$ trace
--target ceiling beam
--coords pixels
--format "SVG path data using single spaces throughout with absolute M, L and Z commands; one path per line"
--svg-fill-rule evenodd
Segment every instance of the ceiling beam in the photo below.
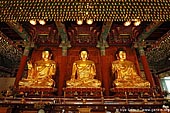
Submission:
M 139 38 L 138 43 L 141 43 L 151 35 L 151 33 L 153 33 L 163 22 L 158 21 L 156 22 L 151 22 L 139 36 L 138 38 L 138 40 Z
M 111 27 L 112 25 L 112 21 L 107 21 L 109 22 L 104 22 L 102 27 L 102 31 L 100 37 L 100 39 L 106 40 L 109 32 L 110 32 Z
M 31 37 L 22 26 L 20 23 L 16 22 L 6 22 L 19 36 L 23 39 L 24 39 L 25 42 L 29 42 Z
M 67 56 L 67 50 L 70 46 L 71 48 L 70 41 L 69 42 L 68 38 L 65 26 L 62 22 L 56 21 L 55 22 L 55 23 L 57 27 L 59 34 L 60 35 L 62 40 L 59 46 L 60 47 L 62 47 L 62 54 L 63 56 Z
M 96 46 L 97 47 L 101 49 L 101 55 L 104 56 L 105 54 L 105 48 L 108 47 L 109 47 L 109 46 L 106 40 L 109 33 L 112 25 L 112 21 L 107 21 L 109 22 L 105 22 L 103 23 L 101 35 L 100 34 L 99 40 Z

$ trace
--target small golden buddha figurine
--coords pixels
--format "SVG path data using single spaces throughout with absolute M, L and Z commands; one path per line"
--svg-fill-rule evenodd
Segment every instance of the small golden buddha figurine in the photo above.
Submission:
M 55 75 L 56 69 L 56 62 L 52 60 L 51 61 L 52 54 L 50 49 L 49 48 L 45 48 L 43 52 L 42 53 L 42 59 L 38 61 L 35 62 L 34 65 L 30 62 L 27 62 L 28 68 L 28 75 L 26 79 L 22 79 L 19 83 L 19 87 L 38 88 L 50 88 L 54 87 L 55 83 L 53 79 L 52 78 L 53 75 Z
M 88 59 L 88 55 L 89 53 L 87 49 L 86 48 L 82 48 L 79 53 L 80 57 L 80 60 L 74 62 L 73 64 L 72 71 L 72 75 L 70 80 L 66 81 L 66 85 L 68 85 L 65 87 L 78 88 L 96 88 L 101 87 L 101 81 L 100 81 L 96 79 L 93 78 L 96 76 L 96 70 L 95 63 L 93 61 L 89 60 Z
M 135 67 L 134 63 L 126 59 L 126 54 L 125 50 L 121 49 L 119 49 L 116 53 L 117 60 L 112 62 L 112 73 L 115 74 L 116 78 L 113 82 L 113 86 L 117 88 L 148 88 L 150 87 L 150 83 L 142 78 L 142 77 L 137 74 L 137 71 Z

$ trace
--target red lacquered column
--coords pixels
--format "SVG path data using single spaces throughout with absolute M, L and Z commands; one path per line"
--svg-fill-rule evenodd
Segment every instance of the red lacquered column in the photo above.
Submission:
M 101 63 L 102 63 L 101 67 L 102 75 L 102 79 L 103 85 L 105 89 L 105 95 L 108 96 L 109 96 L 109 90 L 110 92 L 109 85 L 110 81 L 109 80 L 109 75 L 108 77 L 109 73 L 109 68 L 107 64 L 108 62 L 107 63 L 108 60 L 106 56 L 101 56 Z
M 59 81 L 58 86 L 58 96 L 62 96 L 63 88 L 64 84 L 65 80 L 64 82 L 65 75 L 67 71 L 67 56 L 62 56 L 61 61 L 61 65 L 60 69 L 61 71 L 60 72 L 59 79 L 58 83 Z
M 24 70 L 27 60 L 30 49 L 30 47 L 25 47 L 23 55 L 20 61 L 20 63 L 17 73 L 16 78 L 14 83 L 14 87 L 17 87 L 18 85 L 18 83 L 20 80 L 24 71 Z
M 143 66 L 144 72 L 146 76 L 146 79 L 150 82 L 151 86 L 151 87 L 155 87 L 155 83 L 151 73 L 150 70 L 147 60 L 147 58 L 146 58 L 144 49 L 141 47 L 139 47 L 139 51 L 141 59 L 142 64 Z

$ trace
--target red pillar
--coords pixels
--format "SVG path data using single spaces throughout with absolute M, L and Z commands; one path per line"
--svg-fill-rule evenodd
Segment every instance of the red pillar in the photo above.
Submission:
M 108 96 L 109 96 L 109 90 L 110 92 L 109 83 L 110 83 L 109 78 L 109 73 L 110 75 L 109 70 L 109 66 L 108 68 L 109 64 L 108 66 L 108 60 L 106 56 L 101 56 L 101 60 L 102 66 L 101 64 L 102 78 L 102 82 L 105 89 L 105 95 Z
M 155 87 L 155 83 L 152 75 L 150 71 L 149 65 L 148 64 L 147 59 L 145 55 L 145 52 L 141 46 L 139 49 L 139 51 L 140 55 L 142 64 L 143 66 L 144 72 L 146 76 L 146 78 L 150 83 L 152 87 Z
M 60 71 L 59 79 L 58 83 L 59 81 L 58 86 L 58 96 L 62 96 L 63 88 L 64 84 L 65 80 L 64 82 L 66 71 L 67 73 L 67 56 L 62 56 L 61 60 Z
M 17 87 L 18 85 L 18 83 L 21 79 L 22 75 L 24 71 L 24 70 L 27 60 L 30 49 L 30 47 L 25 47 L 25 48 L 22 58 L 21 58 L 19 67 L 17 73 L 16 78 L 14 83 L 14 87 Z
M 158 93 L 162 94 L 163 89 L 162 89 L 160 80 L 161 78 L 157 75 L 154 76 L 155 84 L 157 87 L 159 92 Z

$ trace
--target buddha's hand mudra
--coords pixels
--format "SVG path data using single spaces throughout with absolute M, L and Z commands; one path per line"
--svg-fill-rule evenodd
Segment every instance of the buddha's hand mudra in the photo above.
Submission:
M 70 80 L 71 82 L 75 82 L 75 78 L 71 78 Z
M 30 61 L 27 62 L 28 68 L 29 69 L 33 68 L 32 62 Z
M 48 63 L 44 65 L 47 67 L 50 67 L 52 65 Z
M 75 76 L 72 75 L 70 81 L 75 82 L 76 78 L 75 80 Z

